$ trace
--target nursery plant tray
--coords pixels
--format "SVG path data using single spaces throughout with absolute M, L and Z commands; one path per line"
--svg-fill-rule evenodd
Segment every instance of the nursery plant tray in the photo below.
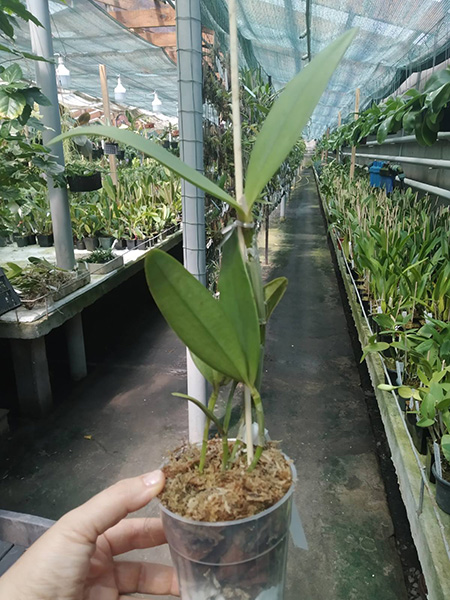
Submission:
M 90 274 L 89 269 L 81 273 L 74 279 L 63 286 L 58 290 L 54 292 L 51 296 L 53 302 L 56 302 L 69 295 L 84 286 L 90 282 Z
M 106 263 L 85 263 L 91 275 L 102 275 L 107 274 L 113 271 L 118 269 L 124 265 L 123 256 L 118 256 L 110 261 Z

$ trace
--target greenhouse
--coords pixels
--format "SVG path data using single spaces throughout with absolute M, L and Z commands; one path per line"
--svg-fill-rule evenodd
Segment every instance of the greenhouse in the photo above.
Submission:
M 200 600 L 449 600 L 450 584 L 450 0 L 2 0 L 0 14 L 0 600 L 129 600 L 141 598 Z

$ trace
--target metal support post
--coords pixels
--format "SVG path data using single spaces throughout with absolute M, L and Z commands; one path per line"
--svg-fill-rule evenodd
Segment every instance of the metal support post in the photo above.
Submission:
M 179 104 L 180 153 L 182 160 L 199 171 L 203 172 L 203 141 L 202 118 L 203 113 L 202 94 L 202 42 L 200 0 L 186 0 L 176 3 L 176 16 Z M 204 193 L 190 183 L 182 180 L 182 209 L 184 266 L 202 283 L 206 285 L 205 228 Z M 188 350 L 187 353 L 187 393 L 206 405 L 207 399 L 206 382 L 193 363 Z M 191 403 L 189 403 L 189 439 L 192 444 L 202 440 L 205 418 L 203 412 Z
M 111 125 L 111 113 L 107 79 L 106 66 L 100 63 L 99 68 L 99 73 L 102 93 L 103 109 L 105 124 L 107 125 Z M 117 175 L 117 163 L 115 155 L 110 154 L 108 157 L 110 166 L 110 172 L 111 178 L 115 186 L 118 182 Z
M 284 192 L 282 198 L 281 197 L 280 210 L 280 220 L 284 220 L 285 219 L 286 207 L 287 192 Z
M 80 380 L 87 375 L 87 368 L 82 319 L 81 313 L 79 313 L 66 322 L 64 326 L 68 351 L 70 371 L 72 379 L 76 381 Z
M 27 0 L 28 10 L 39 20 L 43 27 L 38 27 L 30 21 L 30 34 L 33 53 L 53 62 L 35 61 L 36 81 L 42 92 L 50 101 L 52 105 L 40 107 L 45 128 L 42 133 L 44 145 L 61 132 L 61 128 L 53 50 L 48 0 Z M 66 188 L 55 187 L 52 178 L 48 177 L 49 198 L 52 221 L 57 266 L 69 270 L 74 268 L 75 262 L 70 214 L 67 192 Z M 64 167 L 63 143 L 61 142 L 52 147 L 52 154 L 56 156 L 57 162 Z
M 20 410 L 21 414 L 33 417 L 40 417 L 49 411 L 52 405 L 52 396 L 46 352 L 45 336 L 35 339 L 10 339 Z

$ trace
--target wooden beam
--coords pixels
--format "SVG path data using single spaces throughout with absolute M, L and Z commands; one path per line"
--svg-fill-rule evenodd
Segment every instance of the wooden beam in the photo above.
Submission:
M 109 14 L 121 23 L 130 28 L 139 28 L 165 26 L 175 26 L 175 11 L 169 6 L 164 5 L 160 8 L 156 8 L 152 10 L 138 10 L 120 11 L 112 10 Z
M 139 34 L 139 36 L 143 38 L 152 44 L 156 46 L 163 47 L 176 47 L 176 31 L 164 32 L 154 32 L 142 31 L 136 28 L 135 27 L 135 32 Z
M 164 50 L 169 59 L 175 64 L 177 64 L 177 52 L 176 47 L 165 47 Z

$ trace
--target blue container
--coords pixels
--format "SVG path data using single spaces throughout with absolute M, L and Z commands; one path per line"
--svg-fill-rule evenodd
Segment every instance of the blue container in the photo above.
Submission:
M 372 187 L 385 188 L 387 194 L 388 193 L 392 192 L 394 185 L 394 181 L 395 175 L 387 175 L 379 173 L 382 170 L 388 170 L 385 161 L 374 161 L 369 168 L 370 176 L 370 183 Z

